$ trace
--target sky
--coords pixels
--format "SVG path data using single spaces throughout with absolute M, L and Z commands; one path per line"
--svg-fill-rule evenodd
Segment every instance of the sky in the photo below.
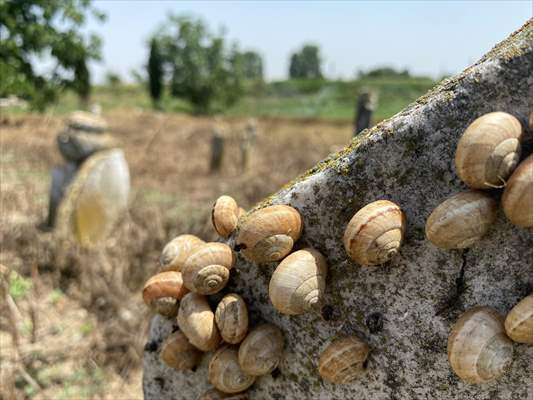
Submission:
M 414 74 L 435 77 L 459 72 L 477 60 L 497 43 L 524 24 L 527 19 L 533 16 L 533 1 L 329 1 L 304 2 L 300 1 L 159 1 L 96 0 L 94 6 L 108 15 L 105 23 L 89 20 L 86 30 L 99 34 L 103 40 L 103 62 L 90 64 L 95 82 L 102 82 L 108 70 L 118 73 L 124 81 L 132 80 L 130 69 L 144 70 L 148 55 L 147 41 L 170 13 L 192 15 L 202 18 L 215 33 L 224 26 L 227 39 L 238 42 L 240 49 L 252 49 L 258 51 L 263 57 L 266 80 L 286 79 L 290 54 L 307 42 L 319 45 L 323 61 L 323 71 L 328 78 L 353 78 L 357 71 L 386 65 L 409 70 Z

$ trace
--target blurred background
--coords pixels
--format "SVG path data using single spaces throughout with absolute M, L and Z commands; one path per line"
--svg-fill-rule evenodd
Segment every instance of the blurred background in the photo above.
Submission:
M 182 233 L 192 233 L 206 240 L 217 240 L 210 220 L 211 206 L 218 196 L 229 193 L 246 210 L 327 156 L 349 144 L 362 131 L 397 113 L 443 80 L 463 70 L 533 16 L 531 1 L 413 2 L 243 2 L 103 1 L 77 0 L 0 0 L 0 278 L 0 399 L 141 399 L 142 354 L 151 315 L 140 295 L 145 280 L 157 271 L 160 252 L 167 241 Z M 98 233 L 98 243 L 88 246 L 80 238 L 80 219 L 73 230 L 68 206 L 77 207 L 76 185 L 83 188 L 96 156 L 112 148 L 122 149 L 129 174 L 116 176 L 129 194 L 127 210 L 104 210 L 110 228 Z

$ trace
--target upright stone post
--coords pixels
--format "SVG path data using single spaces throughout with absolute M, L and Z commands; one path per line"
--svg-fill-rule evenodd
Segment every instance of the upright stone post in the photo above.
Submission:
M 209 167 L 209 173 L 215 173 L 220 171 L 222 164 L 224 149 L 225 140 L 224 136 L 222 132 L 218 127 L 214 127 L 212 131 L 211 144 L 211 151 Z
M 356 102 L 356 105 L 354 113 L 353 136 L 355 136 L 364 130 L 370 127 L 372 114 L 375 109 L 377 105 L 377 94 L 373 92 L 369 91 L 365 91 L 361 93 Z
M 244 172 L 247 168 L 249 163 L 250 153 L 252 149 L 256 139 L 257 133 L 257 124 L 256 120 L 252 118 L 247 121 L 245 128 L 240 137 L 239 143 L 241 156 L 240 163 L 241 172 Z

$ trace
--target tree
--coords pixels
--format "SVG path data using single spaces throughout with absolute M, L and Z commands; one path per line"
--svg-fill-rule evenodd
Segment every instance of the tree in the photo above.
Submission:
M 152 99 L 154 106 L 158 105 L 162 94 L 163 86 L 163 77 L 164 73 L 163 66 L 163 58 L 160 50 L 158 41 L 155 37 L 150 42 L 150 51 L 148 63 L 148 67 L 149 85 L 150 95 Z
M 56 99 L 59 89 L 67 87 L 73 88 L 82 98 L 87 98 L 90 91 L 89 72 L 87 68 L 87 62 L 92 59 L 98 60 L 100 56 L 100 39 L 94 35 L 85 36 L 80 31 L 89 13 L 101 21 L 105 16 L 90 6 L 90 0 L 35 0 L 13 1 L 0 0 L 0 76 L 0 96 L 14 94 L 31 102 L 34 107 L 42 110 L 48 104 Z M 39 58 L 54 62 L 50 71 L 37 72 L 34 65 Z
M 224 36 L 212 34 L 201 20 L 185 16 L 171 16 L 156 37 L 160 44 L 165 64 L 170 76 L 170 90 L 172 95 L 188 100 L 194 108 L 195 112 L 204 113 L 211 111 L 215 104 L 226 107 L 234 103 L 242 95 L 242 64 L 236 46 L 229 50 L 226 45 Z
M 246 51 L 240 54 L 242 65 L 242 73 L 244 78 L 252 80 L 263 80 L 263 61 L 261 57 L 257 52 L 253 51 Z
M 318 46 L 309 44 L 303 46 L 301 50 L 292 54 L 290 59 L 289 74 L 289 78 L 303 78 L 307 79 L 312 78 L 322 78 L 321 65 L 321 60 Z

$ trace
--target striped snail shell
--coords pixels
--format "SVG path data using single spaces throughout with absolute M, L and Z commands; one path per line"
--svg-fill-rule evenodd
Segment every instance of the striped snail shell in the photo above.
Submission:
M 458 143 L 455 158 L 455 164 L 458 175 L 465 184 L 474 189 L 486 189 L 504 186 L 507 179 L 518 163 L 521 154 L 522 126 L 516 117 L 504 112 L 491 112 L 476 119 L 468 126 Z
M 426 236 L 435 246 L 445 249 L 458 249 L 471 247 L 485 235 L 495 220 L 497 215 L 497 204 L 495 200 L 486 193 L 479 191 L 466 191 L 453 195 L 433 210 L 426 223 L 425 230 Z
M 248 330 L 248 311 L 245 302 L 240 295 L 232 293 L 223 297 L 216 309 L 215 314 L 215 320 L 223 340 L 228 343 L 235 344 L 240 343 L 246 335 Z
M 506 318 L 504 324 L 507 335 L 514 341 L 518 343 L 523 343 L 533 345 L 533 293 L 523 299 L 511 309 Z
M 189 293 L 183 297 L 180 303 L 177 319 L 178 327 L 185 335 L 191 344 L 203 351 L 210 351 L 215 349 L 221 341 L 220 336 L 215 321 L 214 314 L 211 310 L 209 305 L 205 297 L 196 293 Z
M 319 363 L 319 373 L 322 378 L 332 383 L 339 384 L 343 384 L 348 383 L 359 377 L 363 373 L 366 368 L 366 362 L 370 349 L 366 342 L 355 336 L 346 336 L 333 341 L 326 348 L 320 356 Z
M 198 248 L 188 257 L 182 270 L 184 284 L 191 291 L 202 294 L 207 295 L 216 293 L 226 286 L 230 272 L 235 262 L 235 256 L 230 247 L 222 243 L 206 243 Z
M 243 371 L 249 375 L 258 376 L 267 374 L 273 371 L 278 365 L 281 359 L 283 352 L 284 342 L 283 335 L 280 329 L 274 325 L 270 324 L 263 324 L 252 329 L 241 344 L 238 351 L 238 358 L 239 364 Z
M 300 237 L 302 230 L 302 221 L 299 212 L 295 209 L 286 205 L 274 205 L 256 211 L 244 218 L 236 242 L 245 258 L 256 263 L 263 263 L 277 261 L 283 259 L 291 250 L 294 244 Z
M 206 243 L 194 235 L 186 234 L 176 237 L 165 246 L 160 257 L 161 270 L 165 271 L 170 270 L 180 271 L 183 267 L 188 256 L 198 248 L 198 247 Z
M 316 250 L 311 248 L 307 248 L 295 252 L 286 257 L 278 266 L 275 270 L 271 278 L 269 286 L 269 297 L 274 307 L 283 314 L 292 315 L 302 314 L 309 310 L 320 306 L 325 288 L 325 283 L 327 272 L 327 264 L 325 258 Z
M 406 224 L 406 218 L 399 206 L 392 202 L 387 200 L 378 200 L 367 205 L 357 212 L 350 221 L 347 226 L 345 231 L 343 240 L 346 251 L 352 260 L 361 265 L 377 265 L 382 264 L 388 261 L 397 254 L 403 241 Z
M 513 359 L 513 345 L 506 335 L 502 318 L 497 311 L 489 307 L 479 306 L 468 310 L 459 318 L 453 327 L 448 339 L 448 359 L 453 370 L 464 382 L 472 384 L 480 384 L 498 378 L 510 367 Z
M 160 359 L 167 365 L 172 368 L 180 370 L 187 369 L 192 369 L 199 364 L 202 354 L 203 353 L 193 346 L 182 332 L 176 331 L 167 337 L 163 342 L 161 346 Z
M 223 237 L 228 237 L 235 229 L 237 225 L 239 214 L 239 208 L 236 202 L 231 196 L 223 195 L 216 200 L 212 210 L 212 223 L 217 233 Z
M 160 314 L 167 317 L 175 317 L 178 310 L 178 300 L 188 293 L 189 291 L 183 284 L 182 274 L 180 272 L 172 271 L 158 273 L 150 278 L 145 284 L 142 292 L 143 300 L 146 304 Z
M 253 384 L 256 378 L 255 377 L 244 372 L 239 365 L 237 347 L 235 346 L 223 346 L 214 354 L 209 364 L 208 371 L 208 380 L 215 388 L 225 393 L 238 393 L 244 391 Z
M 520 163 L 508 181 L 502 197 L 502 203 L 504 212 L 507 218 L 515 225 L 526 228 L 533 227 L 533 153 Z

